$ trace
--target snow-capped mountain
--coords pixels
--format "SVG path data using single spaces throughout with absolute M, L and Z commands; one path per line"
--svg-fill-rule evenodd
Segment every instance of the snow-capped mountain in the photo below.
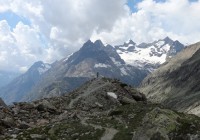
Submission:
M 115 45 L 116 50 L 120 56 L 126 63 L 131 65 L 134 66 L 142 68 L 147 68 L 151 71 L 155 69 L 158 66 L 162 64 L 182 50 L 185 46 L 178 41 L 174 41 L 168 37 L 165 38 L 157 41 L 155 41 L 152 43 L 143 43 L 138 45 L 131 40 L 130 40 L 122 45 L 116 46 Z

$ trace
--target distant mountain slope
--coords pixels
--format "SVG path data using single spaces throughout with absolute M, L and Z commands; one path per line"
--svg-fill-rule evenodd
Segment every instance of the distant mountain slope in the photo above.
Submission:
M 0 88 L 4 86 L 5 86 L 15 78 L 21 74 L 19 73 L 4 71 L 0 71 Z
M 32 88 L 40 79 L 43 73 L 45 73 L 51 66 L 48 64 L 42 63 L 44 62 L 39 61 L 39 62 L 34 63 L 28 71 L 20 76 L 16 78 L 10 83 L 4 87 L 0 89 L 0 96 L 4 99 L 6 103 L 11 104 L 9 103 L 20 101 Z
M 196 43 L 196 44 L 190 46 L 186 48 L 182 51 L 176 56 L 167 62 L 157 70 L 150 75 L 144 80 L 140 89 L 143 93 L 145 93 L 150 100 L 154 102 L 159 102 L 178 110 L 198 115 L 200 115 L 200 103 L 199 105 L 200 92 L 200 43 Z
M 0 112 L 1 116 L 0 123 L 0 139 L 50 139 L 61 140 L 65 139 L 70 140 L 78 139 L 83 140 L 163 140 L 196 140 L 200 139 L 200 118 L 194 115 L 183 114 L 169 109 L 167 109 L 160 105 L 151 103 L 146 100 L 145 96 L 133 88 L 117 80 L 105 78 L 99 78 L 90 80 L 74 91 L 64 96 L 43 99 L 28 103 L 22 102 L 6 107 L 1 105 Z
M 183 49 L 184 49 L 185 46 L 178 41 L 174 41 L 168 37 L 165 38 L 151 43 L 143 43 L 138 45 L 131 40 L 130 41 L 123 44 L 124 45 L 115 46 L 116 49 L 119 54 L 124 61 L 128 64 L 142 68 L 148 69 L 149 71 L 153 71 L 166 61 L 168 59 L 174 56 Z

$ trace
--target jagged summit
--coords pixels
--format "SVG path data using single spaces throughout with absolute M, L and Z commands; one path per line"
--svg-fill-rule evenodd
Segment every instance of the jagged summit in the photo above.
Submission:
M 32 73 L 35 72 L 39 72 L 37 73 L 42 74 L 51 68 L 51 65 L 47 63 L 41 62 L 43 61 L 40 61 L 36 62 L 31 66 L 27 72 L 29 73 L 32 72 Z
M 101 40 L 97 40 L 93 43 L 97 46 L 105 47 Z
M 124 42 L 123 46 L 128 47 L 132 45 L 133 45 L 133 46 L 137 44 L 132 40 L 130 39 L 126 42 Z
M 167 36 L 168 37 L 166 37 L 162 40 L 166 42 L 164 43 L 166 43 L 170 44 L 174 42 L 172 39 Z

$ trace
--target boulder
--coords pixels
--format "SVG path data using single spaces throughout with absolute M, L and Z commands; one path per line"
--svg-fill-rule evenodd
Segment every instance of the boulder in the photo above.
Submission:
M 124 105 L 129 104 L 136 104 L 137 102 L 133 99 L 132 99 L 125 97 L 122 97 L 118 98 L 119 102 Z
M 1 119 L 1 124 L 4 126 L 9 128 L 15 126 L 15 120 L 14 122 L 13 118 L 9 117 L 5 117 L 4 119 Z
M 42 100 L 36 107 L 38 111 L 47 111 L 51 113 L 57 112 L 56 111 L 55 105 L 54 107 L 50 102 L 49 102 L 46 100 Z
M 7 106 L 3 100 L 4 99 L 0 98 L 0 106 L 4 107 L 8 107 Z

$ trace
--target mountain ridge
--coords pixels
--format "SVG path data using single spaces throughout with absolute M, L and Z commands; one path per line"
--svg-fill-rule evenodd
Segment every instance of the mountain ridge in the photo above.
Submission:
M 199 72 L 200 67 L 199 66 L 200 60 L 199 55 L 200 57 L 200 42 L 199 42 L 185 48 L 184 50 L 179 53 L 173 58 L 172 58 L 164 64 L 158 69 L 154 72 L 145 78 L 141 85 L 140 90 L 142 92 L 146 95 L 148 99 L 154 102 L 162 103 L 177 110 L 184 112 L 200 115 L 199 108 L 198 100 L 200 92 L 199 86 L 200 82 L 198 78 L 200 70 Z

